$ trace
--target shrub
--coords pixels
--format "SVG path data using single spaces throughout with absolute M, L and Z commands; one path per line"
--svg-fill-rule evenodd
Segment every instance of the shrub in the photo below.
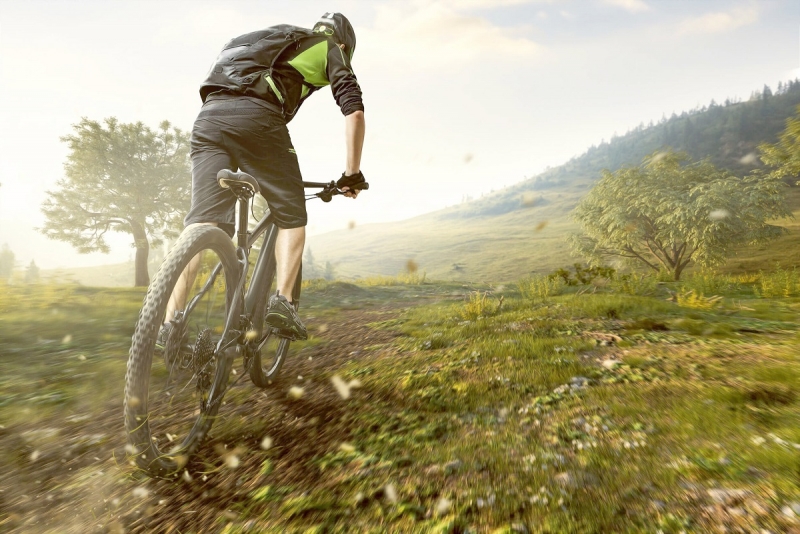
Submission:
M 754 288 L 755 295 L 760 298 L 786 298 L 800 295 L 800 274 L 795 267 L 791 270 L 785 270 L 779 267 L 774 273 L 765 273 L 761 272 L 759 279 Z
M 573 286 L 578 285 L 586 285 L 598 278 L 602 278 L 608 280 L 613 280 L 616 270 L 610 267 L 600 266 L 585 267 L 579 263 L 575 263 L 573 266 L 574 273 L 567 268 L 559 268 L 547 277 L 551 279 L 562 279 L 565 285 Z
M 715 274 L 708 272 L 696 272 L 682 282 L 681 287 L 687 291 L 693 290 L 698 294 L 720 294 L 739 289 L 739 283 L 730 276 Z
M 655 294 L 657 288 L 658 282 L 655 277 L 637 273 L 629 273 L 617 277 L 612 281 L 611 286 L 612 290 L 618 293 L 626 294 L 636 296 L 647 296 Z
M 488 292 L 472 292 L 465 302 L 460 315 L 467 320 L 474 320 L 480 317 L 484 317 L 493 315 L 498 312 L 502 304 L 502 298 L 496 303 L 490 298 Z
M 562 278 L 558 278 L 547 276 L 536 275 L 522 280 L 517 284 L 519 291 L 523 297 L 530 300 L 539 300 L 543 301 L 552 296 L 560 294 L 566 285 Z
M 412 272 L 398 274 L 397 276 L 376 276 L 359 279 L 354 281 L 355 284 L 366 286 L 385 286 L 408 285 L 421 285 L 425 283 L 426 279 L 426 273 Z
M 693 290 L 686 291 L 684 288 L 677 293 L 677 302 L 679 306 L 684 307 L 706 310 L 710 310 L 716 308 L 721 304 L 722 298 L 721 296 L 716 296 L 706 297 L 701 293 L 697 293 Z

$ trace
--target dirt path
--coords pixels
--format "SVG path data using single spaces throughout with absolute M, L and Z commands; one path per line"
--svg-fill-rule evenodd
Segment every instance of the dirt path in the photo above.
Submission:
M 323 344 L 305 349 L 284 364 L 280 377 L 269 390 L 259 390 L 245 377 L 231 397 L 243 399 L 225 406 L 208 439 L 188 467 L 193 480 L 157 481 L 142 477 L 125 463 L 121 408 L 116 402 L 106 407 L 97 418 L 90 420 L 75 413 L 72 418 L 53 420 L 46 428 L 0 429 L 0 446 L 20 451 L 15 468 L 0 474 L 0 521 L 0 532 L 215 532 L 221 530 L 226 520 L 239 519 L 249 495 L 265 482 L 264 460 L 268 459 L 271 472 L 268 482 L 275 486 L 303 488 L 314 484 L 317 470 L 308 460 L 329 452 L 348 440 L 351 430 L 347 413 L 370 399 L 366 390 L 345 401 L 331 384 L 330 378 L 345 362 L 386 353 L 397 334 L 371 328 L 366 324 L 396 316 L 398 305 L 341 312 L 336 320 L 328 323 Z M 286 394 L 293 385 L 304 389 L 301 399 L 293 399 Z M 273 439 L 274 446 L 266 452 L 259 447 L 265 435 Z M 37 449 L 31 445 L 32 437 L 37 438 Z

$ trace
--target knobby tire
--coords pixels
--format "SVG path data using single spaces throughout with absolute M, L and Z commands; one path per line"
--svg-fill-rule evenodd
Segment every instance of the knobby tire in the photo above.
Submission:
M 180 471 L 208 433 L 217 415 L 232 367 L 236 346 L 218 355 L 215 350 L 234 299 L 239 270 L 234 246 L 229 236 L 220 229 L 207 224 L 183 232 L 163 263 L 147 292 L 134 333 L 127 366 L 124 402 L 125 423 L 129 439 L 129 452 L 133 455 L 138 466 L 154 477 L 174 477 Z M 199 294 L 196 305 L 186 319 L 186 335 L 175 352 L 156 347 L 156 341 L 165 318 L 167 303 L 184 269 L 198 253 L 202 256 L 197 279 L 187 295 L 187 303 Z M 217 264 L 222 264 L 213 284 L 207 283 Z

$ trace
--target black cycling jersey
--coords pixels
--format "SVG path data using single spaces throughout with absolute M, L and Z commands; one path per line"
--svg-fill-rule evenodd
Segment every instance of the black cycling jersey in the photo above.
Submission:
M 271 108 L 282 113 L 288 122 L 292 119 L 306 98 L 318 89 L 331 84 L 333 95 L 343 114 L 347 115 L 359 110 L 364 111 L 361 90 L 347 56 L 331 39 L 324 35 L 314 35 L 300 39 L 295 46 L 289 47 L 276 61 L 272 71 L 271 79 L 263 92 L 254 96 L 270 104 Z M 253 93 L 239 94 L 229 86 L 215 85 L 207 80 L 201 87 L 201 92 L 204 102 L 210 97 L 243 96 L 254 97 Z

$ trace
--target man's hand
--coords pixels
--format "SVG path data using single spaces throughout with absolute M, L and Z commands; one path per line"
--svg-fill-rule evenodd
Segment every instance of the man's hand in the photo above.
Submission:
M 337 182 L 337 187 L 343 191 L 348 198 L 356 198 L 360 192 L 360 189 L 353 189 L 353 186 L 364 183 L 366 181 L 362 173 L 358 171 L 358 173 L 350 175 L 343 173 L 341 178 Z

